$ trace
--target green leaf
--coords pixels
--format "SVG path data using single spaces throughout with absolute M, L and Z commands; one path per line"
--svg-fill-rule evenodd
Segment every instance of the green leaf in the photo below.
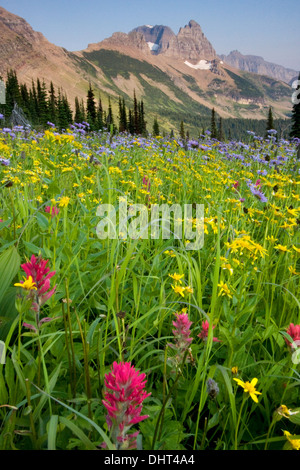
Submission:
M 17 310 L 15 306 L 15 300 L 17 291 L 17 287 L 10 287 L 6 292 L 4 297 L 0 303 L 0 340 L 5 341 L 9 332 L 11 325 L 18 315 Z
M 5 252 L 1 254 L 0 259 L 0 303 L 1 303 L 8 288 L 10 286 L 20 267 L 20 257 L 15 246 L 10 246 Z
M 80 440 L 88 450 L 97 450 L 96 446 L 91 442 L 83 431 L 76 425 L 71 421 L 66 418 L 62 417 L 58 418 L 62 424 L 63 424 L 71 430 L 73 434 L 75 434 Z
M 47 427 L 48 427 L 47 431 L 48 439 L 48 450 L 56 450 L 56 439 L 58 424 L 58 415 L 52 415 L 48 423 Z
M 46 216 L 39 212 L 37 212 L 36 215 L 37 220 L 38 224 L 42 231 L 43 230 L 47 230 L 49 226 L 49 221 Z

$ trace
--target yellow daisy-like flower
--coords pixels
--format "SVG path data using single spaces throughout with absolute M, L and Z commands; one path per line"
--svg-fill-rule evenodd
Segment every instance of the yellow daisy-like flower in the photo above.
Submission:
M 284 431 L 284 434 L 288 440 L 292 447 L 292 448 L 296 450 L 300 450 L 300 439 L 295 439 L 291 438 L 293 437 L 289 431 Z
M 289 266 L 288 268 L 289 272 L 293 275 L 299 275 L 300 273 L 299 274 L 293 266 Z
M 181 284 L 182 282 L 181 280 L 184 276 L 184 274 L 180 275 L 180 274 L 175 273 L 171 275 L 170 273 L 169 276 L 170 277 Z
M 238 373 L 238 367 L 236 366 L 232 367 L 231 370 L 232 374 L 237 375 Z
M 174 292 L 179 294 L 183 297 L 184 297 L 184 293 L 185 289 L 184 287 L 178 285 L 174 286 L 172 284 L 172 289 L 173 287 Z
M 15 283 L 14 286 L 21 287 L 26 290 L 37 290 L 36 284 L 33 280 L 32 276 L 27 277 L 29 278 L 24 277 L 24 281 L 21 283 Z
M 188 286 L 184 288 L 185 292 L 192 294 L 194 292 L 192 287 Z
M 293 249 L 298 253 L 300 253 L 300 248 L 297 248 L 297 247 L 293 245 Z
M 258 381 L 258 379 L 257 378 L 253 378 L 250 383 L 249 381 L 244 382 L 241 380 L 236 378 L 232 379 L 235 380 L 238 384 L 240 386 L 244 389 L 245 392 L 249 393 L 254 402 L 258 403 L 258 399 L 256 395 L 260 395 L 261 393 L 262 392 L 258 392 L 255 387 Z
M 171 250 L 169 250 L 171 251 L 167 250 L 163 253 L 169 255 L 171 257 L 176 257 L 175 253 Z
M 282 252 L 290 252 L 292 251 L 288 250 L 289 249 L 285 246 L 279 244 L 275 246 L 275 250 L 276 249 Z
M 59 203 L 59 207 L 67 207 L 69 203 L 70 199 L 70 198 L 65 196 L 61 198 Z
M 222 281 L 218 284 L 218 287 L 220 287 L 220 291 L 218 295 L 221 296 L 229 296 L 227 297 L 232 298 L 231 292 L 229 286 L 228 288 L 227 284 Z
M 272 236 L 267 236 L 266 239 L 267 240 L 271 242 L 272 243 L 276 243 L 274 242 L 278 241 L 278 239 Z

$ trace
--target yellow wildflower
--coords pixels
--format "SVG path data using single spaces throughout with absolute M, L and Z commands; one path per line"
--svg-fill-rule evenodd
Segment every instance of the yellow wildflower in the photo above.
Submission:
M 14 286 L 21 287 L 26 290 L 37 290 L 36 284 L 33 280 L 32 276 L 27 277 L 29 278 L 23 277 L 24 279 L 25 280 L 21 283 L 15 283 Z
M 244 392 L 249 393 L 254 402 L 258 403 L 258 399 L 256 395 L 260 395 L 261 393 L 262 392 L 258 392 L 255 388 L 256 385 L 258 380 L 257 378 L 253 378 L 250 383 L 249 381 L 244 382 L 241 380 L 236 378 L 232 379 L 235 380 L 238 384 L 240 386 L 244 389 Z
M 185 292 L 190 293 L 192 294 L 193 292 L 193 288 L 189 286 L 185 287 Z
M 279 244 L 275 246 L 275 250 L 276 249 L 282 252 L 291 252 L 287 247 L 280 244 Z
M 180 275 L 180 274 L 175 273 L 171 275 L 170 273 L 169 276 L 170 277 L 181 284 L 182 284 L 182 281 L 181 280 L 184 276 L 184 274 Z
M 59 203 L 59 207 L 67 207 L 69 203 L 70 199 L 70 198 L 65 196 L 61 198 Z
M 227 284 L 222 281 L 221 280 L 217 287 L 220 287 L 220 291 L 218 295 L 221 296 L 229 296 L 227 297 L 232 298 L 231 292 L 229 286 L 228 288 Z
M 179 294 L 183 297 L 184 297 L 184 293 L 185 289 L 184 287 L 178 285 L 174 286 L 172 285 L 171 287 L 173 288 L 174 292 Z
M 284 431 L 284 434 L 288 440 L 292 447 L 292 448 L 296 450 L 300 450 L 300 439 L 295 439 L 291 438 L 293 437 L 289 431 Z

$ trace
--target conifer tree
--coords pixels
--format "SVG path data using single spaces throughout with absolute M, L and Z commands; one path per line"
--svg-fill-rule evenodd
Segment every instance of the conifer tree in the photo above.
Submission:
M 97 130 L 102 130 L 103 128 L 103 112 L 102 101 L 100 95 L 99 96 L 98 100 L 97 115 Z
M 92 88 L 91 83 L 89 83 L 89 87 L 87 95 L 87 105 L 86 109 L 87 115 L 87 121 L 90 125 L 90 129 L 93 130 L 95 129 L 96 119 L 96 108 L 95 101 L 94 92 Z
M 75 100 L 75 105 L 74 118 L 74 122 L 78 124 L 82 122 L 84 120 L 82 114 L 80 103 L 78 98 L 76 95 Z
M 86 121 L 86 112 L 85 108 L 84 101 L 85 100 L 81 99 L 80 104 L 80 108 L 82 119 L 82 121 Z
M 182 120 L 180 124 L 180 128 L 179 135 L 182 140 L 186 139 L 185 138 L 185 133 L 184 124 Z
M 32 86 L 29 90 L 29 113 L 31 121 L 32 124 L 35 125 L 38 123 L 37 106 L 37 101 L 35 87 L 33 82 L 32 81 Z
M 267 122 L 266 127 L 265 138 L 269 137 L 268 136 L 268 131 L 272 129 L 274 129 L 274 122 L 273 118 L 272 109 L 270 106 L 269 108 Z
M 72 110 L 67 98 L 66 94 L 64 94 L 63 97 L 63 104 L 64 112 L 66 117 L 67 125 L 65 126 L 69 126 L 73 121 L 73 115 Z
M 60 129 L 66 129 L 72 121 L 73 121 L 71 108 L 68 102 L 66 95 L 63 94 L 62 90 L 59 89 L 58 92 L 57 104 L 58 120 L 58 125 Z
M 51 80 L 50 86 L 48 100 L 48 121 L 56 125 L 57 123 L 57 100 L 55 92 L 55 89 L 52 81 Z
M 220 142 L 224 141 L 223 123 L 221 116 L 219 119 L 218 134 L 218 136 L 217 137 Z
M 6 93 L 6 99 L 5 114 L 8 120 L 10 117 L 15 103 L 20 106 L 21 99 L 20 90 L 20 89 L 17 76 L 15 71 L 11 69 L 7 72 L 6 90 L 5 95 Z
M 44 127 L 45 127 L 48 120 L 48 111 L 47 98 L 47 94 L 45 82 L 41 83 L 38 77 L 37 80 L 37 110 L 39 124 Z
M 300 138 L 300 74 L 299 72 L 298 80 L 298 84 L 294 94 L 293 95 L 293 100 L 294 102 L 292 111 L 291 124 L 290 138 L 294 138 L 295 137 Z
M 216 123 L 215 110 L 213 107 L 211 115 L 211 136 L 210 134 L 211 139 L 216 139 L 217 137 L 217 128 Z
M 126 108 L 124 99 L 124 97 L 122 101 L 120 96 L 119 99 L 119 132 L 123 132 L 127 130 L 127 123 Z
M 152 132 L 154 137 L 156 137 L 160 135 L 160 131 L 159 126 L 157 119 L 157 117 L 155 117 L 153 124 L 153 128 Z
M 140 133 L 144 136 L 148 135 L 147 134 L 147 130 L 146 126 L 147 124 L 145 120 L 145 117 L 144 104 L 142 99 L 139 104 L 138 110 L 139 112 L 139 121 Z
M 31 119 L 30 112 L 30 97 L 27 86 L 26 84 L 21 84 L 20 87 L 20 94 L 21 96 L 20 105 L 25 115 L 28 119 Z
M 111 101 L 109 96 L 109 98 L 108 109 L 106 119 L 106 125 L 108 130 L 110 131 L 112 128 L 114 131 L 114 118 L 112 110 Z
M 129 109 L 128 114 L 128 130 L 131 135 L 135 134 L 134 133 L 134 120 L 133 113 L 131 109 Z
M 133 110 L 134 124 L 134 134 L 138 134 L 140 133 L 139 124 L 139 120 L 138 105 L 135 90 L 134 91 L 134 106 Z

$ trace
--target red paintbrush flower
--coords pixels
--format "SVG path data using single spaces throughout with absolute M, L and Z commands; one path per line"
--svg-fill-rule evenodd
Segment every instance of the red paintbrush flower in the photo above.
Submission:
M 123 362 L 120 363 L 114 362 L 110 372 L 106 374 L 104 380 L 107 391 L 105 393 L 103 403 L 108 413 L 106 420 L 108 426 L 111 431 L 112 439 L 118 450 L 133 449 L 137 447 L 136 438 L 139 432 L 127 435 L 127 433 L 132 426 L 149 417 L 146 415 L 141 416 L 142 406 L 143 401 L 152 393 L 147 393 L 144 388 L 146 382 L 144 373 L 140 373 L 130 362 L 125 363 Z
M 57 273 L 54 271 L 50 272 L 50 268 L 47 266 L 48 260 L 41 259 L 41 256 L 35 257 L 35 255 L 32 255 L 31 260 L 26 263 L 22 264 L 21 267 L 27 275 L 27 278 L 31 277 L 36 286 L 36 290 L 34 294 L 35 301 L 34 299 L 32 306 L 33 310 L 38 311 L 43 304 L 55 293 L 56 287 L 55 285 L 51 290 L 50 287 L 50 279 Z
M 176 359 L 177 364 L 179 364 L 183 361 L 185 353 L 190 347 L 190 345 L 193 339 L 190 335 L 191 334 L 190 327 L 192 323 L 189 319 L 187 313 L 183 312 L 184 313 L 176 313 L 176 320 L 172 322 L 175 329 L 172 330 L 174 336 L 175 344 L 168 344 L 169 347 L 176 350 L 177 354 Z
M 294 325 L 292 322 L 289 326 L 289 327 L 287 330 L 288 335 L 293 339 L 293 342 L 299 341 L 299 345 L 300 343 L 300 325 Z M 293 347 L 293 345 L 286 337 L 285 340 L 288 346 Z
M 53 206 L 51 210 L 51 206 L 46 206 L 45 208 L 45 212 L 50 214 L 51 212 L 51 218 L 55 217 L 59 213 L 59 209 L 57 207 Z
M 209 327 L 209 323 L 206 319 L 206 321 L 203 321 L 202 325 L 202 329 L 201 333 L 197 335 L 199 337 L 205 341 L 207 340 Z M 220 340 L 218 338 L 214 337 L 213 338 L 213 342 L 220 342 Z M 215 324 L 212 328 L 214 329 L 215 328 Z

